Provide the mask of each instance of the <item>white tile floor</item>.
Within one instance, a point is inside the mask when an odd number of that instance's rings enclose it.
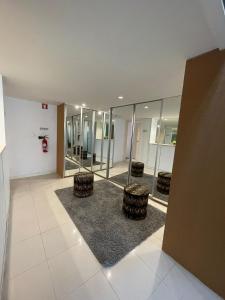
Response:
[[[44,176],[12,181],[12,229],[10,240],[5,286],[5,300],[113,300],[117,299],[126,300],[176,300],[221,299],[191,274],[184,269],[162,251],[161,247],[163,234],[163,228],[150,237],[114,266],[109,268],[104,268],[100,265],[77,229],[70,219],[54,192],[54,190],[65,187],[72,186],[72,178],[58,179],[53,176]],[[166,208],[152,202],[150,203],[165,211]],[[96,180],[101,179],[96,176]]]

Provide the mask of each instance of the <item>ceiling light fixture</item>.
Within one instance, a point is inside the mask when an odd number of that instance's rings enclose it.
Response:
[[[81,107],[79,105],[75,105],[75,109],[79,110],[78,109]]]
[[[98,111],[98,115],[102,115],[102,111]]]
[[[84,107],[86,107],[86,104],[84,103],[81,105]]]
[[[117,99],[122,100],[125,98],[121,95],[117,97]]]
[[[149,109],[148,108],[147,104],[146,106],[144,106],[145,109]]]

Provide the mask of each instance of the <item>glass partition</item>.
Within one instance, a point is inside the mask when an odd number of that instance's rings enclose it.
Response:
[[[172,171],[176,141],[180,107],[181,96],[158,100],[112,108],[112,125],[111,129],[112,133],[111,140],[114,144],[110,146],[109,178],[110,180],[123,186],[129,183],[140,183],[149,187],[151,197],[156,200],[166,203],[168,202],[170,181],[172,176]]]
[[[76,108],[68,105],[65,126],[65,176],[69,176],[73,175],[80,170],[87,170],[109,179],[114,182],[123,186],[129,183],[137,182],[148,186],[152,197],[165,203],[168,202],[169,188],[172,171],[177,134],[181,96],[111,108],[111,118],[110,113],[92,110],[87,108]]]
[[[96,157],[100,160],[96,162],[98,164],[94,167],[98,169],[97,170],[96,173],[101,176],[105,178],[107,177],[107,170],[108,152],[109,142],[110,144],[110,150],[109,168],[111,168],[113,163],[112,157],[113,159],[114,139],[113,132],[114,126],[112,126],[111,133],[111,139],[109,138],[110,120],[110,116],[108,112],[101,112],[103,113],[98,113],[98,115],[96,123],[96,140],[95,145]]]
[[[130,161],[131,149],[132,131],[133,105],[130,106],[120,107],[112,109],[112,119],[111,136],[110,155],[110,159],[109,166],[110,164],[109,173],[109,179],[124,186],[128,183],[128,177]]]
[[[67,105],[66,113],[65,130],[65,142],[66,140],[65,149],[65,161],[64,165],[65,171],[65,176],[69,176],[73,175],[77,172],[79,172],[80,160],[80,117],[81,117],[80,113],[80,109],[75,109],[75,107],[71,105]]]
[[[157,138],[160,124],[159,124],[162,108],[162,102],[160,99],[159,101],[136,104],[135,109],[135,124],[133,141],[132,162],[131,166],[130,183],[135,182],[146,185],[149,189],[151,194],[156,180],[154,171],[156,162],[157,154]]]
[[[155,180],[153,189],[152,194],[155,198],[168,202],[169,194],[166,185],[169,185],[172,172],[176,142],[179,117],[181,101],[181,96],[168,98],[163,99],[162,113],[161,122],[159,119],[157,123],[159,130],[157,137],[158,149],[158,153],[156,161],[155,172],[157,180]],[[165,186],[163,182],[162,185],[159,177],[160,171],[162,175],[163,173]]]
[[[98,112],[89,108],[73,106],[74,105],[67,105],[66,119],[65,124],[65,176],[71,176],[80,171],[85,171],[98,172],[98,174],[106,178],[107,172],[107,164],[109,140],[109,130],[110,118],[108,112]],[[113,138],[111,140],[111,147],[112,151],[110,154],[110,161],[109,166],[112,167],[112,162],[114,143]],[[112,130],[111,135],[113,137],[113,132]]]
[[[104,113],[102,112],[96,112],[95,115],[94,133],[93,156],[93,171],[96,172],[101,170],[102,147],[103,129]]]
[[[93,125],[94,121],[95,113],[94,111],[86,108],[82,108],[82,135],[83,133],[82,140],[81,159],[81,165],[82,167],[88,169],[86,170],[92,171],[93,155],[93,143],[94,139],[93,134],[94,130],[93,129]]]

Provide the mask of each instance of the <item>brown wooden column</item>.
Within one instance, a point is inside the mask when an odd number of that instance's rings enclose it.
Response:
[[[65,115],[65,104],[59,104],[57,108],[57,173],[60,177],[64,177],[64,133],[64,125],[65,119],[64,121]]]
[[[225,55],[224,51],[215,50],[186,61],[186,65],[178,133],[169,201],[163,246],[163,250],[195,275],[203,282],[221,296],[225,297]]]

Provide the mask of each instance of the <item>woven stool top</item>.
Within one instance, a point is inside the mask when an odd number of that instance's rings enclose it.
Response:
[[[140,162],[132,162],[132,166],[136,166],[143,167],[144,165],[144,163]]]
[[[150,191],[148,187],[148,186],[136,183],[131,183],[133,184],[130,184],[124,187],[124,191],[129,194],[136,196],[140,196],[147,195],[151,192]]]
[[[172,173],[166,172],[158,172],[158,177],[162,177],[166,178],[171,179]]]
[[[87,172],[79,172],[75,174],[74,177],[92,177],[95,175],[93,173]]]

